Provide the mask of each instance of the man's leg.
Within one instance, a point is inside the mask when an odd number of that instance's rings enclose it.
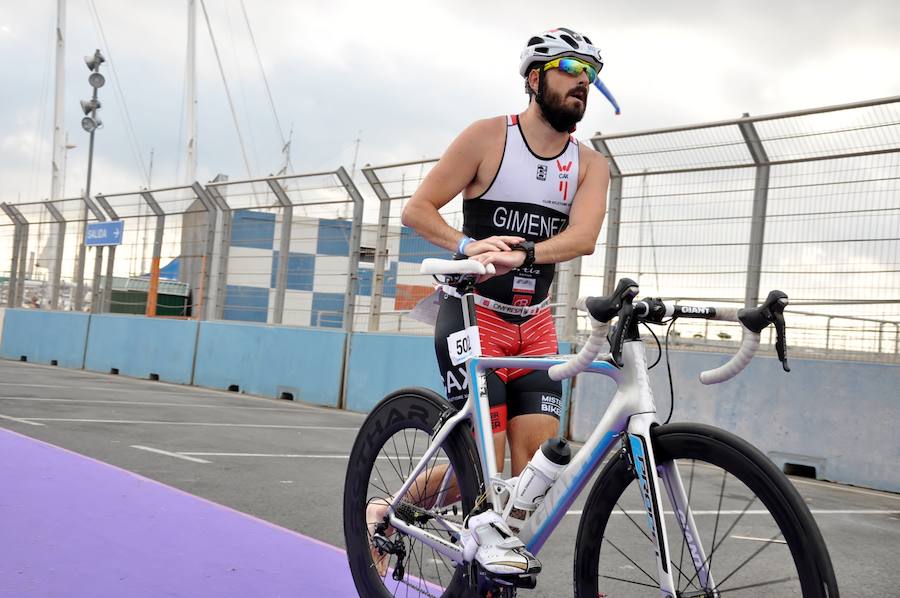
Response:
[[[509,439],[512,476],[519,475],[543,442],[558,435],[561,410],[562,383],[551,380],[546,371],[532,371],[507,383],[507,405],[508,413],[507,434]]]
[[[518,476],[528,463],[543,442],[558,435],[559,420],[552,416],[541,414],[523,414],[509,420],[508,427],[511,461],[511,476]]]

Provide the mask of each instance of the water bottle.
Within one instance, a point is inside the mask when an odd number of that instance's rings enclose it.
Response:
[[[565,438],[559,437],[548,440],[542,444],[528,464],[521,473],[516,483],[515,490],[510,502],[507,523],[514,532],[518,532],[524,523],[542,501],[548,490],[571,459],[571,451]]]

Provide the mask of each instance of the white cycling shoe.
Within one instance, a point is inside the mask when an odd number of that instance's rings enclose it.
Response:
[[[492,510],[468,518],[461,537],[463,549],[463,557],[468,563],[475,559],[483,569],[493,575],[508,576],[516,576],[535,575],[540,572],[542,567],[540,561],[528,551],[523,543],[510,529],[499,514]]]

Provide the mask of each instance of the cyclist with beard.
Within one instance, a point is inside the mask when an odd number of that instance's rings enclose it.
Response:
[[[496,267],[497,274],[476,284],[476,303],[482,353],[489,356],[539,355],[557,353],[557,338],[548,303],[555,264],[593,253],[604,216],[609,174],[606,159],[571,136],[586,109],[589,89],[602,65],[600,54],[587,37],[562,27],[531,37],[522,53],[520,67],[529,99],[528,109],[517,115],[496,117],[474,122],[454,140],[404,208],[401,221],[433,244]],[[505,446],[508,437],[513,477],[519,474],[542,443],[558,433],[562,390],[561,383],[551,380],[545,371],[499,369],[488,374],[488,390],[498,469],[503,470]],[[535,574],[541,565],[491,509],[469,518],[463,540],[468,560],[473,556],[485,570],[497,575]],[[459,407],[468,399],[468,382],[464,363],[455,363],[448,337],[464,328],[459,298],[453,289],[445,286],[436,324],[435,348],[448,399]],[[459,194],[463,193],[463,232],[450,227],[437,211]],[[413,493],[429,497],[438,491],[415,484]],[[386,509],[370,506],[369,522]]]

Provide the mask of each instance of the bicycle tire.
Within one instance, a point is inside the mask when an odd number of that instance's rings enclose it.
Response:
[[[690,472],[690,481],[683,484],[692,512],[701,514],[695,520],[714,514],[698,508],[689,500],[695,483],[696,464],[701,463],[696,502],[717,501],[702,495],[703,486],[712,481],[719,487],[718,474],[711,471],[710,466],[723,471],[712,540],[699,528],[699,534],[718,591],[727,596],[802,596],[806,598],[837,598],[839,594],[830,557],[817,524],[802,498],[784,474],[756,448],[733,434],[710,426],[695,424],[670,424],[652,428],[651,437],[658,466],[677,460],[688,460],[689,464],[678,461],[682,479]],[[648,589],[647,576],[657,571],[656,557],[645,532],[644,552],[649,552],[653,564],[650,570],[621,548],[625,545],[621,537],[628,528],[641,530],[642,517],[630,524],[620,517],[610,524],[612,514],[629,513],[619,503],[629,486],[637,498],[635,476],[625,453],[621,451],[609,460],[594,484],[583,511],[577,535],[574,568],[575,596],[595,598],[616,587],[615,596],[659,596],[658,581],[655,591]],[[687,573],[673,560],[680,544],[682,566],[686,538],[668,512],[664,518],[669,537],[670,561],[679,596],[713,596],[688,588],[695,570],[688,552]],[[779,546],[773,554],[771,550],[757,566],[780,568],[791,572],[788,578],[769,579],[740,571],[773,546]],[[722,521],[723,538],[716,538],[724,501],[738,506],[739,515],[729,527]],[[748,513],[753,516],[742,524],[748,528],[776,530],[775,537],[767,533],[729,535]],[[732,540],[736,551],[748,550],[749,557],[720,557],[717,552]],[[747,501],[734,482],[726,495],[729,474],[756,497]],[[765,512],[750,509],[758,498],[772,520],[756,518]],[[728,587],[732,582],[736,573],[744,586]],[[634,575],[638,580],[620,578],[624,571]],[[732,574],[727,571],[736,562],[741,563]],[[723,558],[729,563],[716,571]],[[671,508],[663,491],[665,509]],[[600,567],[604,560],[609,561],[601,572]],[[736,516],[729,509],[728,517]]]
[[[370,548],[370,537],[365,514],[373,471],[380,476],[375,460],[389,441],[402,431],[405,438],[408,430],[417,430],[425,433],[426,445],[439,418],[451,405],[435,392],[425,388],[405,388],[389,394],[373,409],[360,428],[351,453],[345,480],[343,504],[343,522],[348,561],[357,590],[362,597],[388,597],[393,595],[384,583],[391,579],[390,575],[380,576],[374,566]],[[442,448],[456,475],[461,496],[461,517],[469,513],[474,507],[483,486],[474,443],[468,426],[460,425],[453,430],[443,444]],[[466,596],[468,585],[463,567],[456,567],[441,596],[448,598]],[[411,450],[409,469],[415,464]],[[404,536],[412,548],[413,539]],[[425,595],[436,595],[427,591],[419,591]],[[409,587],[405,587],[404,595],[408,595]],[[401,470],[405,473],[406,463]],[[387,483],[378,484],[383,488]]]

